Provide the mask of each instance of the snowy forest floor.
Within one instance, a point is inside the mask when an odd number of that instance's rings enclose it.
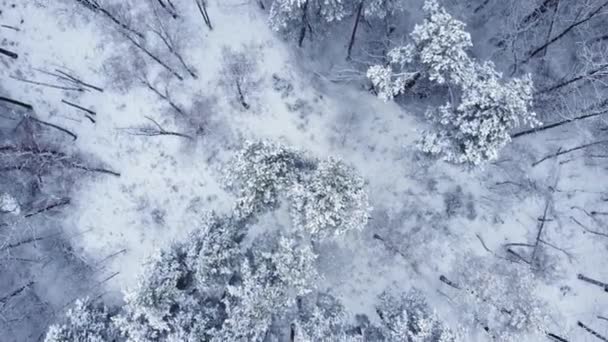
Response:
[[[536,161],[558,150],[576,146],[585,141],[585,135],[558,129],[518,138],[502,152],[500,159],[480,169],[470,170],[435,161],[417,152],[415,141],[424,124],[418,107],[383,102],[354,83],[330,83],[307,54],[284,41],[267,27],[266,16],[253,1],[217,0],[208,4],[214,30],[208,30],[196,10],[184,12],[186,23],[184,58],[195,69],[199,79],[163,80],[158,87],[165,89],[182,114],[139,81],[140,69],[130,65],[126,54],[132,53],[128,44],[111,33],[96,17],[68,2],[17,1],[0,15],[2,24],[17,26],[19,30],[2,30],[3,45],[21,53],[16,60],[1,58],[2,95],[31,103],[40,118],[69,129],[79,137],[69,149],[86,155],[119,173],[121,177],[99,174],[78,181],[68,206],[55,213],[45,213],[43,222],[61,227],[70,240],[75,258],[93,266],[78,286],[71,284],[69,260],[53,260],[46,265],[30,291],[58,314],[76,297],[102,295],[119,300],[120,291],[134,285],[142,260],[195,228],[202,210],[227,211],[233,199],[221,188],[222,166],[244,139],[273,138],[321,156],[339,156],[355,167],[367,180],[373,214],[365,230],[325,244],[321,257],[321,271],[331,292],[343,300],[349,311],[373,315],[374,300],[386,287],[422,289],[442,317],[457,325],[457,312],[446,297],[452,290],[440,281],[467,252],[490,258],[504,255],[503,243],[534,243],[540,226],[542,230],[544,270],[538,274],[542,285],[538,294],[548,300],[556,330],[579,342],[595,339],[576,326],[577,321],[595,322],[596,330],[608,334],[608,322],[597,321],[595,317],[608,315],[608,297],[603,289],[577,279],[578,274],[608,281],[608,235],[592,234],[580,225],[598,233],[605,229],[608,194],[608,175],[600,159],[584,158],[577,152],[531,166]],[[16,78],[50,82],[38,69],[49,70],[67,68],[105,91],[73,92],[25,83]],[[4,302],[0,308],[0,339],[7,342],[36,340],[47,326],[31,317],[18,325]],[[223,81],[233,72],[225,65],[241,51],[249,58],[246,99],[249,108],[244,110],[233,87]],[[166,129],[193,137],[133,135],[133,128],[151,124],[151,118]],[[9,269],[2,269],[0,297],[22,284],[27,275],[4,274]],[[84,117],[82,111],[64,104],[64,99],[95,111],[94,123]],[[48,224],[31,225],[36,235],[47,235]],[[29,336],[21,335],[29,323]],[[200,125],[203,132],[196,132],[194,124]],[[531,251],[518,249],[522,255]]]

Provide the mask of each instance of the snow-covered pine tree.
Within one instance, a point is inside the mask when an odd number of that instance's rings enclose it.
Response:
[[[236,193],[238,197],[235,213],[243,218],[278,208],[280,197],[284,191],[292,185],[299,171],[303,172],[314,167],[313,161],[307,161],[303,153],[280,144],[267,141],[258,141],[254,142],[248,141],[237,154],[228,168],[225,183],[228,189]]]
[[[323,238],[340,235],[346,232],[363,229],[367,223],[371,209],[367,195],[364,189],[364,181],[353,169],[340,160],[334,158],[330,158],[319,162],[315,171],[305,178],[305,181],[295,184],[290,193],[292,218],[295,226],[304,230],[316,237]]]
[[[333,158],[321,161],[302,152],[277,144],[265,141],[247,144],[237,155],[229,170],[227,181],[228,188],[237,193],[237,212],[243,217],[277,208],[282,197],[289,201],[289,206],[295,229],[303,230],[314,236],[322,238],[338,235],[351,230],[360,230],[365,226],[371,209],[367,195],[364,189],[364,180],[350,167],[340,160]]]
[[[255,240],[249,251],[249,257],[244,260],[241,269],[241,283],[228,287],[228,295],[224,300],[227,312],[227,316],[221,332],[214,337],[214,341],[262,341],[269,331],[272,325],[282,324],[290,311],[295,310],[297,299],[309,293],[315,288],[318,277],[315,266],[316,256],[308,243],[292,236],[264,236]]]
[[[368,69],[367,74],[381,99],[387,101],[404,92],[409,85],[422,74],[432,81],[443,84],[448,80],[457,81],[459,76],[472,62],[467,52],[472,45],[470,34],[465,31],[466,24],[452,17],[444,8],[439,6],[437,0],[426,0],[423,8],[426,14],[423,24],[416,25],[410,36],[412,42],[404,46],[399,46],[392,49],[386,55],[387,65],[373,65]]]
[[[533,126],[540,124],[536,119],[536,115],[531,109],[533,98],[533,88],[531,77],[514,78],[506,82],[502,81],[502,74],[497,71],[491,62],[480,63],[472,59],[468,54],[468,49],[472,46],[471,37],[465,30],[465,23],[455,19],[435,0],[426,0],[424,7],[426,17],[423,23],[416,26],[411,35],[412,43],[392,49],[387,55],[388,64],[370,66],[367,74],[375,88],[379,97],[386,101],[404,92],[421,75],[439,85],[448,84],[452,98],[447,104],[427,111],[427,117],[434,128],[424,132],[419,144],[422,151],[440,156],[446,161],[479,165],[497,158],[499,152],[510,140],[510,131],[522,124]]]
[[[463,320],[482,327],[497,341],[511,342],[528,340],[532,334],[542,339],[548,330],[549,318],[545,313],[548,305],[536,294],[537,282],[531,270],[518,264],[509,262],[494,258],[485,258],[474,256],[468,256],[461,260],[452,273],[450,280],[460,287],[453,298],[457,305],[457,309]]]
[[[309,342],[324,341],[355,341],[357,337],[349,333],[350,326],[347,315],[343,306],[339,300],[328,294],[322,293],[315,293],[303,298],[298,303],[298,315],[294,324],[295,341]]]
[[[390,15],[405,9],[408,0],[358,0],[363,3],[363,13],[366,18],[374,18],[383,19]]]
[[[433,129],[425,132],[420,141],[420,147],[422,151],[439,155],[445,160],[452,162],[479,165],[497,158],[499,151],[511,141],[510,131],[522,124],[534,127],[540,124],[531,108],[533,99],[533,86],[530,76],[512,79],[505,84],[500,81],[502,75],[496,71],[492,63],[488,62],[482,65],[474,64],[460,76],[461,96],[458,104],[453,105],[449,103],[427,112],[427,117],[433,125]]]
[[[207,341],[220,329],[226,314],[222,301],[229,281],[237,273],[240,254],[238,243],[242,227],[236,219],[211,215],[205,221],[202,228],[194,232],[186,242],[178,244],[164,250],[147,264],[136,288],[126,293],[123,313],[114,320],[116,324],[128,339],[133,342],[158,341],[176,342],[181,341]]]
[[[325,29],[326,26],[334,22],[340,21],[346,17],[352,15],[354,2],[345,0],[275,0],[271,3],[269,20],[271,28],[275,31],[289,35],[296,36],[301,46],[306,35],[321,32]]]
[[[422,293],[417,290],[411,290],[398,296],[396,296],[386,291],[379,296],[379,303],[376,309],[382,323],[382,329],[386,342],[455,342],[461,340],[458,333],[447,327],[429,307]]]
[[[88,298],[76,300],[74,305],[66,314],[66,321],[62,324],[51,325],[45,338],[45,342],[116,342],[121,341],[118,331],[114,326],[107,308],[99,303],[95,303]]]

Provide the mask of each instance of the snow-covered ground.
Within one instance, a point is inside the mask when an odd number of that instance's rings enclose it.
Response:
[[[202,135],[195,133],[189,121],[144,85],[118,86],[116,81],[140,72],[129,64],[127,43],[108,31],[108,24],[69,1],[19,1],[2,14],[2,24],[19,26],[20,31],[2,30],[2,38],[17,42],[11,49],[21,52],[18,60],[2,60],[2,93],[32,104],[40,118],[65,127],[79,136],[72,149],[97,160],[121,176],[96,175],[75,188],[69,210],[62,214],[62,227],[74,236],[72,241],[80,256],[91,263],[103,260],[106,267],[96,274],[100,281],[119,272],[103,284],[110,297],[119,298],[120,291],[134,285],[143,260],[196,228],[201,209],[227,211],[234,199],[221,188],[222,166],[243,139],[271,138],[307,150],[320,157],[341,156],[365,177],[374,211],[366,229],[325,245],[320,268],[332,293],[342,299],[349,311],[372,315],[375,297],[388,287],[406,289],[413,286],[422,289],[443,318],[458,325],[458,312],[446,297],[456,294],[438,278],[451,272],[453,264],[469,253],[493,259],[492,253],[503,255],[502,243],[534,243],[546,207],[543,237],[550,271],[539,275],[539,296],[547,300],[554,320],[553,329],[573,341],[591,341],[595,338],[576,326],[577,321],[593,322],[597,331],[608,333],[608,324],[595,318],[608,315],[608,296],[601,288],[577,279],[577,273],[608,281],[608,238],[587,232],[580,224],[599,232],[606,224],[605,216],[587,215],[583,210],[604,212],[608,196],[608,174],[600,159],[578,158],[577,153],[531,166],[544,155],[585,142],[584,133],[556,130],[519,138],[502,152],[500,159],[480,169],[470,170],[431,160],[417,152],[415,142],[424,126],[420,108],[385,103],[354,84],[331,82],[315,71],[324,69],[268,28],[266,16],[255,3],[238,0],[218,0],[208,2],[214,30],[207,29],[192,2],[177,2],[186,9],[183,56],[199,77],[168,81],[171,97],[187,114],[204,123]],[[243,52],[255,59],[248,77],[255,81],[249,94],[250,110],[244,110],[235,103],[233,91],[221,83],[226,76],[227,48]],[[66,68],[105,91],[78,93],[28,84],[11,77],[54,81],[36,69],[52,70],[57,67]],[[130,129],[151,123],[150,117],[167,129],[196,137],[192,140],[176,136],[135,136]],[[96,111],[95,123],[88,121],[80,111],[61,103],[64,98]],[[116,75],[116,64],[124,63],[123,75]],[[159,68],[149,60],[150,75]]]

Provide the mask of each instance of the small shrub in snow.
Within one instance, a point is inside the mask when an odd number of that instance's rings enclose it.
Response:
[[[3,193],[1,194],[0,195],[0,214],[7,213],[9,213],[15,215],[19,215],[21,211],[21,210],[20,206],[18,202],[14,197],[7,193]]]
[[[397,297],[388,292],[384,292],[380,295],[378,304],[376,310],[381,319],[384,336],[387,342],[453,342],[461,340],[458,334],[443,324],[437,316],[432,312],[422,294],[416,290],[412,290]]]
[[[101,342],[118,341],[118,330],[113,326],[110,315],[105,307],[94,303],[87,298],[80,300],[76,300],[74,307],[69,310],[66,315],[66,323],[60,324],[50,326],[45,338],[45,342]]]

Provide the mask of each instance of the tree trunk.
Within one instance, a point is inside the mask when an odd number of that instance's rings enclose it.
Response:
[[[348,47],[347,54],[347,58],[345,59],[349,60],[351,59],[351,55],[352,49],[354,45],[356,35],[362,12],[364,1],[360,1],[357,11],[355,22],[352,32]]]

